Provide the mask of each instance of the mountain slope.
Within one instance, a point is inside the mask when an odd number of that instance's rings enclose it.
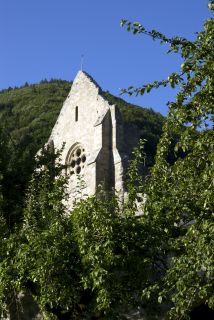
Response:
[[[72,83],[61,80],[53,80],[49,81],[43,81],[38,84],[26,85],[20,88],[10,89],[0,91],[0,118],[1,124],[20,150],[20,152],[26,153],[35,154],[40,147],[46,142],[48,138],[62,106],[63,102],[66,98],[70,89]],[[122,112],[125,124],[131,125],[141,130],[141,137],[146,138],[152,149],[150,153],[154,157],[155,148],[160,135],[164,117],[150,109],[142,108],[128,103],[123,100],[108,93],[103,93],[109,102],[118,106]]]
[[[0,144],[1,148],[0,157],[0,177],[2,173],[3,178],[1,185],[4,200],[3,203],[3,209],[8,225],[11,227],[21,221],[23,216],[22,211],[27,183],[34,167],[35,154],[47,140],[49,136],[60,111],[63,103],[67,96],[72,83],[61,80],[53,80],[49,81],[45,80],[37,84],[29,85],[26,83],[23,87],[17,88],[11,88],[0,91]],[[124,135],[131,130],[135,137],[138,132],[138,138],[145,138],[148,140],[146,146],[146,152],[148,156],[147,164],[151,165],[154,159],[156,148],[161,132],[164,119],[160,114],[156,113],[152,110],[139,107],[130,104],[104,91],[104,96],[108,99],[110,103],[118,106],[122,113],[124,120]],[[131,152],[129,147],[127,144],[127,151]]]

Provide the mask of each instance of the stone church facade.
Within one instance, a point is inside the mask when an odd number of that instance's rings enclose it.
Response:
[[[72,207],[73,202],[79,197],[83,198],[89,196],[94,195],[99,185],[101,185],[107,190],[115,190],[122,202],[123,200],[125,191],[124,180],[128,156],[125,151],[126,145],[124,140],[123,123],[122,117],[118,108],[114,105],[110,105],[103,95],[101,89],[95,81],[85,72],[79,71],[73,83],[69,94],[64,103],[58,118],[47,143],[56,149],[61,149],[62,145],[64,144],[61,160],[66,168],[66,172],[69,177],[69,185],[68,189],[69,195],[69,207]]]

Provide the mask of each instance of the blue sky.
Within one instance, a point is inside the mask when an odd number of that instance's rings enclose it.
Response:
[[[194,32],[201,30],[205,19],[211,14],[207,7],[208,0],[131,0],[18,0],[0,0],[0,37],[1,41],[0,56],[0,89],[6,88],[10,86],[20,86],[26,82],[35,83],[45,78],[57,78],[69,80],[73,80],[80,67],[81,54],[84,54],[84,68],[100,85],[104,89],[118,96],[121,88],[125,88],[131,85],[139,86],[144,83],[159,79],[166,78],[171,71],[176,71],[182,62],[180,58],[174,54],[166,55],[167,46],[161,46],[147,37],[139,36],[133,36],[120,27],[121,18],[141,22],[147,29],[157,29],[169,36],[180,35],[191,39],[195,38]],[[123,96],[125,100],[143,106],[149,107],[166,115],[167,111],[166,102],[174,99],[175,91],[168,89],[161,89],[139,98]]]

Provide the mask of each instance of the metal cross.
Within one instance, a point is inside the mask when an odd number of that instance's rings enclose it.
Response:
[[[84,55],[82,53],[81,58],[81,71],[83,71],[83,65],[84,59]]]

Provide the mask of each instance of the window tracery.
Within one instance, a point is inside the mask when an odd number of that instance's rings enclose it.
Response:
[[[70,149],[66,160],[67,173],[70,175],[76,174],[77,175],[83,172],[86,162],[86,155],[85,148],[80,144],[75,144],[75,146]]]

